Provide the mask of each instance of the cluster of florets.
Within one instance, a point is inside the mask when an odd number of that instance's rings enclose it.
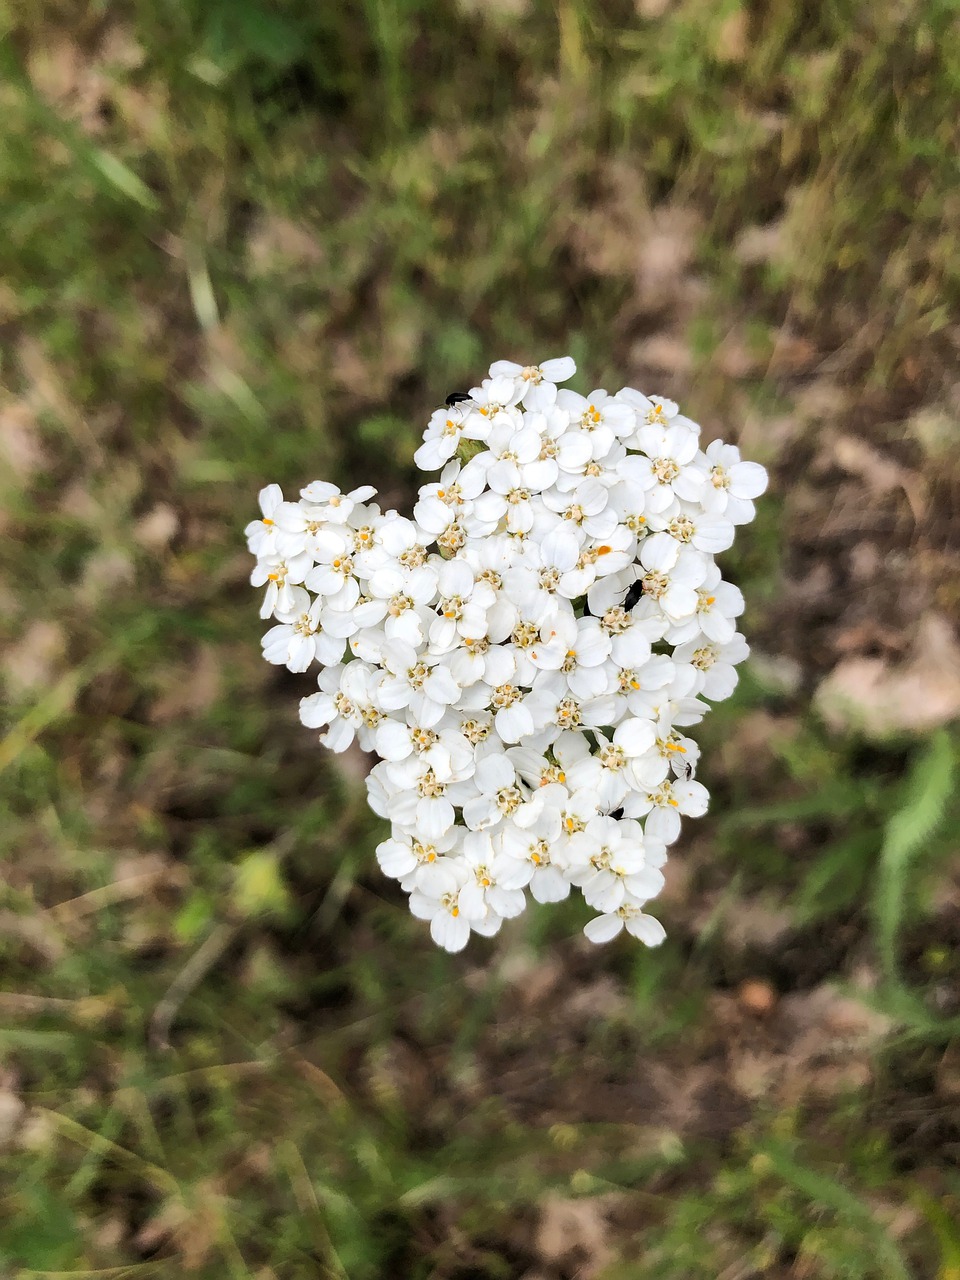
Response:
[[[434,412],[414,460],[440,478],[420,488],[412,519],[376,505],[369,485],[345,494],[328,482],[311,483],[290,503],[275,484],[260,492],[261,517],[245,530],[257,564],[250,581],[267,589],[260,617],[276,619],[262,641],[265,659],[300,673],[319,662],[319,691],[301,700],[301,719],[335,752],[353,743],[381,758],[368,775],[369,803],[392,827],[376,852],[383,873],[398,880],[439,946],[460,951],[472,931],[489,936],[525,908],[527,891],[539,902],[560,902],[576,887],[598,915],[583,930],[596,943],[626,930],[650,946],[663,941],[664,929],[644,908],[661,890],[668,846],[678,838],[681,815],[703,815],[709,794],[694,778],[699,748],[684,731],[733,690],[748,647],[735,625],[744,605],[740,590],[722,579],[713,556],[732,545],[736,525],[750,522],[767,473],[720,441],[700,450],[699,428],[670,401],[626,388],[614,395],[557,390],[576,371],[572,358],[531,366],[497,361],[483,383]]]

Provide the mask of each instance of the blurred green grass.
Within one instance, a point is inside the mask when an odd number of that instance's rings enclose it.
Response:
[[[460,1280],[960,1276],[956,732],[903,727],[881,739],[823,723],[810,698],[823,675],[852,654],[897,665],[919,610],[960,618],[956,549],[957,41],[951,2],[771,4],[498,0],[484,5],[377,0],[345,6],[179,3],[10,6],[3,12],[0,285],[0,659],[5,692],[0,759],[3,854],[0,1015],[0,1266],[12,1274]],[[295,720],[302,682],[265,666],[241,533],[261,483],[372,479],[398,505],[413,492],[412,454],[429,409],[499,357],[572,351],[581,387],[629,382],[665,392],[772,468],[775,489],[726,565],[745,590],[760,659],[702,729],[712,814],[684,837],[666,914],[672,938],[661,952],[585,948],[576,907],[530,913],[501,940],[456,959],[436,954],[371,864],[377,833],[356,772],[340,771]],[[831,461],[831,438],[846,433],[903,470],[903,494]],[[881,566],[865,579],[841,566],[867,543]]]

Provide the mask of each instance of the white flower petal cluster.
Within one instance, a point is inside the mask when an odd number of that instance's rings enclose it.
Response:
[[[368,485],[343,494],[335,485],[314,481],[288,502],[275,484],[260,492],[261,517],[245,529],[256,564],[250,582],[266,589],[260,616],[273,622],[262,641],[265,659],[300,673],[319,663],[318,691],[301,701],[301,719],[335,752],[357,743],[380,758],[368,777],[369,803],[392,827],[376,852],[383,873],[398,880],[439,946],[458,952],[474,932],[489,936],[525,908],[528,893],[539,902],[559,902],[577,888],[597,914],[584,931],[593,942],[605,942],[624,929],[651,947],[664,939],[664,928],[645,908],[660,891],[668,848],[679,836],[682,815],[703,815],[709,794],[694,777],[699,748],[686,734],[716,700],[730,697],[749,647],[736,628],[745,603],[739,589],[722,579],[713,556],[732,545],[736,526],[750,521],[767,481],[765,470],[720,441],[700,448],[699,428],[669,400],[629,389],[583,395],[558,387],[576,371],[568,356],[530,367],[498,360],[483,383],[433,413],[414,459],[439,478],[421,487],[412,519],[378,506]]]

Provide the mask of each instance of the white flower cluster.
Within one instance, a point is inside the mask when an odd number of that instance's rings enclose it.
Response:
[[[267,589],[260,617],[276,619],[262,641],[265,658],[299,672],[319,662],[319,691],[301,701],[301,719],[335,752],[354,742],[381,757],[367,778],[371,808],[391,823],[391,836],[376,849],[380,867],[409,893],[411,912],[429,922],[433,939],[451,952],[465,947],[471,931],[490,936],[525,907],[527,889],[539,903],[563,900],[575,885],[598,914],[584,929],[588,939],[602,943],[624,929],[651,946],[663,941],[664,929],[644,908],[661,890],[667,849],[680,832],[680,815],[703,815],[709,793],[693,778],[699,749],[684,731],[733,690],[748,647],[735,624],[745,605],[739,589],[722,580],[713,556],[732,545],[736,525],[750,521],[767,480],[765,470],[720,441],[700,450],[699,428],[670,401],[626,388],[612,396],[599,389],[586,397],[557,387],[576,372],[572,358],[531,366],[497,361],[483,383],[434,412],[414,458],[421,469],[441,474],[420,489],[412,520],[374,503],[369,485],[345,494],[331,483],[313,482],[291,503],[274,484],[260,493],[262,516],[245,530],[257,563],[250,581]]]

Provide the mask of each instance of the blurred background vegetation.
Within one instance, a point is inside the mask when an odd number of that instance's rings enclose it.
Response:
[[[960,702],[960,514],[957,120],[960,44],[954,0],[116,0],[9,2],[0,12],[0,563],[0,808],[0,1275],[209,1278],[213,1280],[707,1280],[960,1278],[960,859],[956,791]],[[591,949],[576,905],[532,912],[456,959],[438,953],[372,861],[379,828],[363,803],[363,760],[327,757],[296,719],[305,680],[266,666],[242,533],[264,482],[378,482],[388,504],[407,505],[416,482],[411,456],[430,410],[500,357],[536,359],[570,352],[579,360],[578,390],[629,383],[679,399],[688,413],[771,468],[772,491],[724,564],[746,592],[753,654],[737,695],[701,728],[712,813],[681,837],[663,905],[670,940],[652,954],[627,942]]]

